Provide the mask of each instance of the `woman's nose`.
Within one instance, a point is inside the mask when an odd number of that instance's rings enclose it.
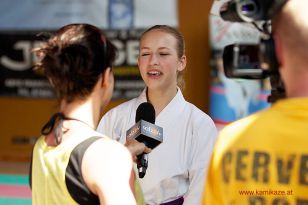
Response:
[[[150,65],[158,65],[159,63],[158,56],[157,58],[156,54],[152,54],[150,57]]]

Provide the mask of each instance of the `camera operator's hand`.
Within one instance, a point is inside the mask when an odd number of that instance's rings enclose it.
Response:
[[[152,150],[149,148],[143,143],[141,143],[134,139],[128,139],[125,144],[125,145],[131,153],[133,158],[133,160],[135,163],[137,159],[137,155],[139,155],[143,153],[150,153]]]

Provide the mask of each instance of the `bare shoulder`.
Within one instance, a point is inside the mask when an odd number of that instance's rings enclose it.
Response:
[[[92,192],[99,196],[101,202],[104,201],[104,204],[135,204],[135,200],[131,189],[129,184],[129,180],[131,176],[132,170],[132,157],[130,153],[127,148],[123,145],[117,142],[107,138],[103,138],[94,142],[86,151],[82,160],[82,175],[87,185]],[[116,196],[119,192],[124,193],[124,198],[120,198]]]
[[[98,168],[100,166],[96,163],[101,162],[98,164],[103,164],[111,166],[122,166],[120,167],[128,166],[132,166],[132,158],[130,153],[126,147],[120,143],[114,140],[112,140],[106,137],[100,139],[95,142],[90,146],[89,147],[85,153],[83,161],[87,164]],[[116,160],[120,160],[121,162],[122,163],[117,163]]]

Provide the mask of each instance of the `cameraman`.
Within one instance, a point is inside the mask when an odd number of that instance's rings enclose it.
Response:
[[[272,20],[276,54],[279,64],[279,71],[285,86],[287,98],[277,101],[271,108],[252,115],[233,123],[222,130],[214,149],[203,196],[203,204],[212,205],[232,204],[236,205],[241,204],[266,205],[273,204],[277,205],[308,204],[308,79],[308,0],[288,0]]]

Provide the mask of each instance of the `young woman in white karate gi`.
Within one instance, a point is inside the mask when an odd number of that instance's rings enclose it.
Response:
[[[201,203],[201,198],[207,167],[209,162],[217,132],[216,128],[212,120],[209,116],[192,104],[186,101],[178,84],[186,65],[186,61],[184,39],[179,31],[171,27],[164,25],[156,25],[145,31],[141,37],[140,42],[140,51],[138,60],[138,64],[141,75],[145,83],[146,87],[139,97],[135,98],[116,107],[106,113],[101,120],[97,129],[104,134],[126,145],[126,131],[135,124],[135,120],[136,110],[141,103],[145,102],[149,102],[154,106],[156,115],[155,124],[163,128],[163,142],[148,154],[148,166],[145,177],[141,179],[137,177],[140,184],[147,204],[152,205],[160,204],[177,205],[181,204],[190,205],[196,205]],[[131,145],[127,145],[129,149]]]

